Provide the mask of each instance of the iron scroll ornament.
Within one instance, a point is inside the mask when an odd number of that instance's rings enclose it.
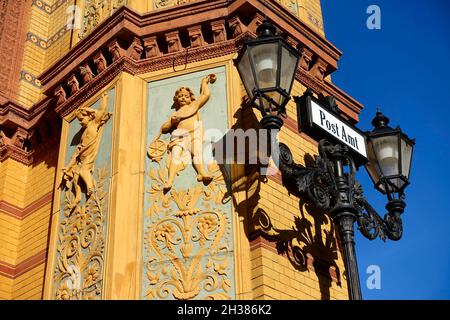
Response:
[[[282,174],[283,182],[290,192],[306,197],[313,205],[319,209],[330,213],[333,217],[344,208],[353,212],[360,231],[368,240],[373,240],[379,237],[384,241],[388,238],[395,241],[401,240],[403,229],[401,217],[405,207],[404,195],[400,194],[398,199],[390,198],[386,208],[388,210],[383,219],[365,198],[360,183],[355,180],[356,166],[346,145],[334,144],[322,139],[319,143],[319,155],[315,157],[313,165],[306,167],[295,163],[289,148],[283,143],[279,143],[280,161],[279,168]],[[344,166],[348,167],[348,172],[343,171]]]

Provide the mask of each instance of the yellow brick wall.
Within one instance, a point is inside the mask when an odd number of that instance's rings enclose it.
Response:
[[[27,272],[15,279],[14,284],[14,289],[12,299],[17,300],[37,300],[42,299],[43,286],[44,280],[45,268],[45,264],[43,263],[38,266]]]
[[[321,4],[320,0],[297,0],[299,12],[299,18],[315,31],[323,36],[325,36],[323,25],[323,20],[322,13]]]
[[[333,299],[348,299],[347,286],[343,276],[344,268],[342,256],[338,249],[327,251],[338,255],[334,262],[339,269],[340,279],[339,285],[330,278],[326,278],[323,274],[314,270],[297,270],[285,255],[277,254],[276,249],[261,245],[251,246],[250,253],[251,283],[254,299],[294,299],[307,300],[328,298]],[[281,230],[292,230],[295,226],[295,217],[305,217],[311,224],[311,232],[315,237],[315,230],[320,230],[321,238],[324,243],[331,226],[329,220],[322,225],[315,226],[317,222],[305,209],[302,216],[299,200],[296,196],[289,194],[286,188],[273,180],[269,179],[264,183],[260,184],[258,207],[266,211],[270,218],[274,228]],[[317,146],[301,136],[295,131],[284,125],[281,130],[279,136],[279,141],[289,146],[295,162],[304,165],[305,154],[314,157],[318,152]],[[291,100],[287,106],[287,114],[289,118],[297,120],[296,104]],[[301,96],[306,88],[296,81],[293,87],[292,96]],[[321,256],[316,256],[315,259],[321,259]]]
[[[67,10],[69,6],[73,5],[75,0],[65,0],[61,1],[51,0],[45,1],[37,1],[32,3],[31,15],[29,24],[22,65],[22,74],[26,74],[26,76],[21,76],[17,101],[27,107],[31,107],[42,98],[40,83],[36,79],[41,73],[47,69],[69,50],[72,31],[65,28],[69,16]],[[37,3],[42,4],[39,8]],[[49,6],[51,9],[44,9]]]
[[[28,167],[12,159],[8,159],[0,163],[0,200],[21,209],[25,208],[46,196],[47,200],[51,198],[49,194],[53,192],[58,148],[58,144],[54,142],[41,145],[41,149],[37,150],[34,164]],[[6,264],[10,266],[17,266],[22,264],[29,259],[44,254],[47,249],[52,202],[48,200],[39,207],[30,212],[24,218],[13,217],[0,210],[0,264]],[[42,299],[45,264],[42,258],[37,265],[33,264],[33,268],[13,279],[0,274],[0,299]]]

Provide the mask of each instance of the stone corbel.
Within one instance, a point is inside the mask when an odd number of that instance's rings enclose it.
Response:
[[[287,42],[293,46],[295,48],[297,48],[298,43],[297,42],[295,39],[289,36],[288,35],[286,39],[287,41]]]
[[[158,57],[162,56],[162,53],[159,48],[157,41],[157,37],[155,36],[150,36],[152,37],[145,38],[144,41],[144,45],[146,54],[146,58],[151,58]]]
[[[98,52],[94,57],[94,63],[96,66],[98,74],[99,73],[103,72],[107,67],[107,63],[105,58],[102,53],[103,52]]]
[[[240,20],[238,16],[233,16],[229,21],[229,25],[232,31],[232,35],[234,39],[235,38],[245,32],[247,28],[246,27]]]
[[[28,131],[20,127],[18,127],[15,132],[13,138],[11,139],[12,145],[13,145],[23,150],[25,149],[25,141],[28,137]]]
[[[79,67],[80,74],[82,78],[83,84],[83,85],[86,84],[91,81],[94,77],[94,75],[88,63],[85,63]]]
[[[67,83],[70,90],[70,94],[72,95],[79,91],[80,88],[79,83],[75,75],[71,75],[69,78]]]
[[[112,57],[112,61],[114,62],[126,54],[126,52],[120,45],[116,39],[111,42],[110,42],[108,46],[108,50],[110,53]]]
[[[201,47],[205,45],[205,43],[202,32],[201,25],[197,25],[199,26],[194,26],[187,29],[188,31],[191,44],[191,47],[195,48],[196,47]]]
[[[56,105],[59,105],[63,103],[67,100],[67,95],[64,89],[60,84],[55,90],[54,94],[56,98]]]
[[[313,57],[313,53],[311,51],[304,47],[303,46],[300,50],[300,55],[301,53],[300,60],[300,67],[306,71],[308,71],[310,67],[310,63],[311,63]]]
[[[4,134],[2,130],[0,130],[0,148],[6,145],[8,140],[8,139],[5,134]]]
[[[310,71],[312,76],[321,81],[325,80],[324,79],[327,66],[326,62],[319,58],[318,58],[314,65],[312,67]]]
[[[178,31],[174,31],[169,33],[168,33],[165,35],[168,47],[168,53],[173,53],[178,52],[182,50],[182,47],[181,42],[179,37],[179,33]]]
[[[127,51],[127,56],[136,61],[140,60],[142,53],[144,48],[143,47],[140,39],[134,36],[132,44],[130,46]]]
[[[213,34],[214,42],[215,43],[217,43],[222,42],[227,40],[227,37],[225,25],[225,20],[217,20],[219,21],[215,21],[211,22],[211,26]]]
[[[255,34],[258,27],[262,24],[264,20],[264,16],[258,13],[257,12],[248,26],[248,30],[254,33]]]

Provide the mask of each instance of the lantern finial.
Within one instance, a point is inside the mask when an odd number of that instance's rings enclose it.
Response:
[[[382,113],[378,108],[377,111],[376,115],[372,121],[372,125],[377,129],[383,128],[387,127],[390,121],[389,118],[388,118],[382,114]]]
[[[257,29],[257,34],[259,38],[271,37],[275,36],[276,32],[276,27],[271,23],[269,21],[266,17],[263,22]]]

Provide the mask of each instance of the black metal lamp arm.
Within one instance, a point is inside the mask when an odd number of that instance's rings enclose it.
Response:
[[[401,215],[404,211],[405,203],[402,198],[398,200],[390,200],[385,208],[388,210],[383,219],[364,197],[362,188],[359,183],[356,183],[354,190],[354,198],[357,209],[357,218],[358,228],[363,235],[370,240],[374,240],[378,237],[384,241],[388,238],[393,241],[397,241],[401,239],[403,232],[403,227]]]
[[[347,155],[346,147],[341,145],[334,145],[324,140],[319,143],[319,156],[316,156],[314,164],[308,167],[301,166],[293,161],[292,154],[288,147],[284,143],[279,143],[280,161],[279,168],[282,174],[283,182],[290,192],[303,195],[318,208],[331,213],[344,202],[350,203],[354,210],[355,218],[358,224],[358,228],[363,235],[371,241],[379,237],[384,241],[388,238],[395,241],[399,240],[402,236],[403,230],[401,216],[406,206],[402,196],[397,200],[390,200],[385,208],[388,210],[383,219],[364,197],[362,187],[355,179],[355,167],[352,158]],[[336,163],[333,158],[341,158],[350,168],[349,172],[341,175],[345,180],[344,184],[348,186],[348,191],[343,193],[338,186],[339,181],[336,177]]]

